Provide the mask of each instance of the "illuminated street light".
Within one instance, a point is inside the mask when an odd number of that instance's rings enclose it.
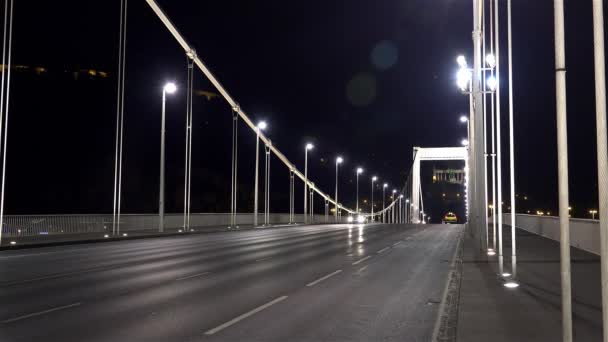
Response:
[[[374,175],[371,179],[371,187],[372,185],[371,192],[371,222],[373,222],[375,221],[374,214],[374,198],[373,200],[374,192],[374,182],[377,181],[378,178],[375,176]]]
[[[159,201],[159,232],[163,232],[164,230],[165,197],[165,143],[166,119],[166,94],[173,94],[177,91],[177,87],[174,83],[170,82],[165,84],[163,88],[162,97],[162,106],[161,129],[161,136],[160,159],[160,178]]]
[[[356,213],[359,214],[359,203],[358,199],[359,189],[359,175],[363,173],[363,168],[359,167],[356,170]]]
[[[386,215],[385,210],[385,191],[388,186],[388,183],[384,183],[383,185],[382,192],[382,204],[383,208],[382,217],[382,223],[386,223],[386,218],[385,220]]]
[[[308,205],[307,195],[308,193],[308,176],[307,169],[308,151],[313,149],[314,145],[311,143],[307,143],[305,146],[305,165],[304,186],[304,223],[307,223],[308,219],[307,217],[308,211],[307,205]]]
[[[467,139],[463,139],[461,142],[462,146],[469,146],[469,141]]]
[[[472,79],[472,72],[468,69],[462,68],[460,69],[459,69],[456,75],[457,83],[458,87],[464,92],[468,90],[470,84]]]
[[[336,159],[336,169],[335,188],[335,214],[334,212],[335,217],[335,221],[338,222],[339,203],[338,200],[338,173],[339,165],[345,160],[340,156],[339,155]]]
[[[460,117],[460,122],[463,123],[467,123],[468,121],[468,117],[463,115],[463,116]]]
[[[254,189],[254,205],[253,226],[257,228],[258,222],[258,202],[259,180],[259,147],[260,135],[261,131],[267,129],[267,123],[264,121],[260,121],[256,126],[256,159],[255,166]]]

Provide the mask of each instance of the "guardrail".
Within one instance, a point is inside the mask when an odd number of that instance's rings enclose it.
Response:
[[[7,238],[30,237],[36,237],[43,241],[45,237],[56,237],[60,235],[97,233],[102,234],[112,234],[113,214],[99,215],[6,215],[3,226],[3,233]],[[123,214],[121,218],[121,232],[158,232],[158,214]],[[191,215],[190,228],[194,230],[212,227],[226,227],[230,225],[231,213],[199,213]],[[169,231],[177,231],[183,228],[183,214],[166,214],[165,219],[165,229]],[[270,222],[273,225],[289,223],[290,214],[270,214]],[[251,226],[254,214],[248,213],[237,214],[237,225]],[[314,218],[313,223],[326,223],[326,216],[318,214]],[[296,222],[303,222],[303,214],[295,215]],[[330,216],[328,223],[334,222],[334,218]]]
[[[599,255],[600,251],[599,224],[599,220],[584,219],[576,218],[570,218],[570,234],[571,246]],[[516,214],[516,226],[521,229],[556,241],[560,241],[559,223],[559,218],[551,216],[544,216],[521,214]],[[503,214],[503,222],[510,222],[510,214]]]

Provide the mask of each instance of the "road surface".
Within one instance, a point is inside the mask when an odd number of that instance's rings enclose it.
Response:
[[[408,341],[429,341],[432,334],[449,267],[462,227],[451,225],[326,225],[182,236],[0,252],[0,341]]]

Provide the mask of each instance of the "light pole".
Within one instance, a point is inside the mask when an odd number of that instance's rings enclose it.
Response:
[[[175,93],[177,89],[176,85],[173,83],[168,83],[163,87],[162,98],[161,132],[160,161],[160,179],[159,202],[159,232],[163,232],[164,230],[165,197],[165,152],[166,110],[166,95]]]
[[[307,169],[308,151],[313,149],[314,145],[310,143],[307,143],[305,147],[305,164],[304,195],[304,223],[307,223],[308,219],[307,218],[307,197],[308,191],[307,193],[308,182]]]
[[[336,168],[335,187],[335,221],[338,222],[338,213],[339,209],[338,194],[338,173],[339,165],[343,162],[343,158],[339,155],[336,159]]]
[[[595,215],[599,212],[596,210],[590,210],[589,213],[592,217],[592,220],[595,220]]]
[[[403,223],[403,209],[402,202],[403,196],[402,193],[399,197],[399,217],[398,221],[399,223]]]
[[[356,212],[358,216],[359,214],[359,203],[358,199],[359,189],[359,175],[363,173],[364,170],[360,167],[356,169]]]
[[[389,184],[385,183],[383,185],[382,199],[383,207],[382,219],[382,223],[386,223],[385,216],[386,218],[385,207],[385,191]]]
[[[371,222],[373,222],[375,221],[374,212],[374,198],[373,200],[374,192],[374,183],[377,179],[376,175],[371,178]]]
[[[410,206],[409,204],[410,200],[408,199],[406,199],[406,203],[405,208],[406,209],[405,214],[405,223],[410,223],[409,220],[410,210]]]
[[[258,201],[259,179],[259,150],[260,132],[268,127],[265,121],[260,121],[256,127],[256,155],[255,170],[254,193],[254,209],[253,226],[256,227],[258,226]]]
[[[391,212],[391,219],[392,223],[395,223],[395,204],[393,204],[393,208]],[[395,196],[398,190],[394,189],[392,191],[392,196],[391,198],[394,203],[395,200]]]

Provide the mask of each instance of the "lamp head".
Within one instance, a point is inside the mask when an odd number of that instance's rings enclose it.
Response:
[[[171,82],[170,82],[166,84],[165,83],[164,89],[163,87],[165,93],[172,94],[173,94],[177,91],[177,87],[175,83]]]

